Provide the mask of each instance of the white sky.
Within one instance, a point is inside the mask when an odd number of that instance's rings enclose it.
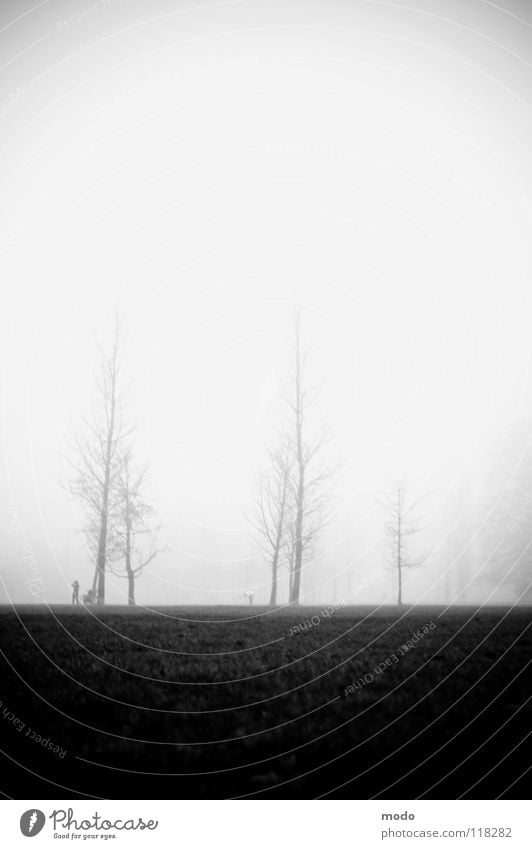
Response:
[[[462,471],[478,461],[505,422],[531,409],[530,207],[530,24],[483,2],[437,4],[428,0],[417,13],[396,3],[250,2],[179,5],[167,3],[47,3],[3,31],[8,61],[2,88],[3,299],[0,321],[3,400],[4,598],[28,601],[28,567],[8,511],[15,510],[38,565],[48,601],[66,600],[73,577],[88,585],[92,571],[74,531],[80,515],[60,486],[64,476],[65,434],[90,406],[96,335],[104,338],[118,300],[128,329],[127,368],[133,381],[132,416],[139,424],[139,457],[150,465],[153,497],[172,551],[159,558],[139,595],[145,602],[194,600],[202,583],[231,591],[222,600],[237,600],[241,588],[252,583],[263,596],[269,573],[255,562],[243,515],[264,456],[263,443],[275,422],[289,349],[292,303],[302,303],[313,380],[321,387],[319,413],[333,431],[331,451],[343,464],[337,485],[337,518],[327,534],[326,583],[376,537],[375,499],[392,474],[405,470],[420,489],[436,489],[435,513]],[[429,570],[412,591],[430,590],[435,575]],[[370,571],[382,565],[378,545],[364,567]],[[532,19],[526,5],[506,4],[507,11]],[[308,591],[323,583],[315,563]],[[119,601],[125,588],[118,584],[109,597]],[[5,8],[6,25],[18,15]]]

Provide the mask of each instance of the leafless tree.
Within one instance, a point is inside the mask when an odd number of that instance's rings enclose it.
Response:
[[[255,514],[253,520],[253,525],[258,534],[260,544],[268,559],[271,569],[271,578],[270,605],[277,604],[278,572],[285,547],[285,542],[290,519],[291,501],[291,464],[292,460],[290,439],[283,437],[280,446],[268,454],[268,466],[261,476],[257,493]]]
[[[145,498],[146,468],[134,467],[132,448],[128,446],[120,457],[119,470],[114,483],[115,487],[114,498],[116,506],[114,513],[112,530],[113,550],[110,567],[115,576],[128,579],[128,604],[132,606],[136,604],[135,597],[135,581],[141,575],[143,570],[163,549],[157,547],[157,530],[153,524],[154,510]]]
[[[301,572],[313,549],[313,545],[327,518],[327,506],[329,502],[329,486],[332,470],[324,470],[321,460],[323,450],[327,442],[327,434],[310,429],[310,411],[317,399],[317,393],[310,393],[307,386],[307,357],[302,345],[301,328],[301,311],[297,309],[294,318],[294,341],[292,367],[283,397],[285,412],[285,421],[277,447],[268,452],[268,466],[260,479],[252,525],[258,533],[261,546],[268,558],[272,575],[270,604],[277,604],[279,567],[284,566],[289,570],[289,604],[299,604],[301,589]]]
[[[120,385],[122,358],[120,328],[118,318],[115,323],[113,339],[109,351],[100,348],[101,366],[96,382],[96,396],[91,420],[85,422],[84,435],[75,433],[73,443],[73,457],[70,462],[71,470],[69,489],[85,506],[87,521],[84,529],[89,548],[95,556],[95,570],[92,589],[94,598],[99,605],[105,604],[105,576],[111,542],[110,538],[113,514],[116,509],[116,481],[120,465],[120,450],[127,433],[124,417],[124,395]]]
[[[398,479],[393,482],[388,494],[382,503],[385,513],[385,531],[388,543],[388,562],[391,568],[397,572],[397,605],[403,605],[403,569],[421,565],[423,558],[414,555],[413,551],[415,538],[421,529],[416,513],[419,504],[423,499],[417,499],[414,503],[410,500],[404,480]]]
[[[303,349],[301,327],[301,310],[297,308],[294,318],[294,342],[292,370],[285,398],[292,437],[291,441],[293,456],[291,471],[292,524],[290,537],[291,555],[290,593],[289,600],[291,604],[298,604],[300,599],[302,570],[319,532],[327,519],[327,503],[329,499],[329,482],[333,473],[332,469],[325,470],[320,464],[320,459],[327,440],[327,432],[317,433],[311,431],[309,419],[311,409],[317,399],[317,393],[309,391],[307,376],[307,352]]]

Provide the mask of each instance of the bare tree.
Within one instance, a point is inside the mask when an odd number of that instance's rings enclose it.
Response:
[[[285,436],[277,449],[269,451],[268,456],[269,463],[266,471],[262,473],[259,483],[253,525],[258,534],[260,544],[268,559],[271,569],[271,587],[269,605],[277,605],[278,572],[284,550],[291,506],[291,481],[290,477],[292,460],[290,440]]]
[[[141,575],[143,570],[161,551],[157,546],[157,530],[152,523],[154,512],[150,504],[145,500],[144,491],[146,480],[146,467],[135,468],[131,446],[121,454],[118,474],[115,479],[115,501],[116,507],[112,529],[113,551],[110,568],[115,576],[128,579],[128,604],[132,606],[136,604],[135,597],[135,581]]]
[[[293,520],[290,543],[291,549],[290,604],[298,604],[300,599],[302,569],[317,536],[326,521],[326,506],[328,498],[328,484],[333,470],[325,470],[318,465],[320,455],[327,441],[326,434],[312,433],[309,426],[309,412],[317,397],[317,393],[310,393],[307,384],[307,353],[303,350],[301,328],[301,310],[297,308],[294,318],[294,339],[293,364],[288,390],[285,396],[292,433],[293,462],[291,468],[291,487]]]
[[[96,396],[92,419],[85,422],[85,435],[74,434],[74,458],[70,461],[71,471],[69,490],[84,503],[88,521],[84,529],[89,548],[95,556],[95,570],[92,589],[93,596],[99,605],[105,604],[105,576],[110,544],[111,517],[116,507],[114,500],[116,478],[119,468],[120,447],[127,434],[124,421],[124,397],[120,388],[121,354],[120,329],[118,319],[115,323],[113,339],[109,351],[100,349],[101,362],[100,371],[96,383]]]
[[[403,569],[421,565],[422,559],[413,555],[414,539],[421,529],[415,514],[418,505],[422,499],[418,499],[414,502],[410,501],[404,480],[400,479],[394,481],[387,496],[382,503],[386,515],[385,524],[385,530],[389,546],[388,553],[388,561],[391,568],[395,570],[397,575],[397,605],[403,605]]]
[[[270,604],[277,604],[279,567],[284,566],[289,570],[289,604],[299,604],[301,589],[301,573],[305,562],[309,557],[316,539],[327,518],[326,509],[329,496],[328,485],[333,470],[325,471],[320,464],[320,455],[327,441],[326,434],[313,432],[310,427],[310,410],[317,398],[317,393],[310,394],[306,382],[307,357],[302,345],[301,330],[301,311],[297,309],[294,318],[294,343],[292,368],[283,398],[287,412],[278,447],[268,452],[269,464],[260,479],[252,525],[258,533],[261,547],[268,557],[272,574]]]

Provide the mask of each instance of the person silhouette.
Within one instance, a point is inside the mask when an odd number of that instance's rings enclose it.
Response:
[[[79,606],[79,583],[76,579],[72,584],[72,604],[76,605],[77,603]]]

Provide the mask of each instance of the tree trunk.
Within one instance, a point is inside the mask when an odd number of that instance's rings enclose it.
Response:
[[[294,565],[293,569],[292,588],[290,602],[292,604],[298,604],[300,597],[301,579],[302,557],[302,510],[298,504],[296,517],[295,534],[296,535],[295,544]],[[298,502],[300,496],[298,494]]]
[[[277,603],[277,572],[276,568],[272,566],[272,577],[271,590],[269,604],[271,606],[275,606]]]
[[[107,532],[107,504],[103,508],[100,527],[96,569],[97,576],[96,601],[98,605],[105,605],[105,574],[106,554]],[[104,497],[107,503],[107,498]]]
[[[126,518],[126,537],[125,560],[126,570],[128,581],[128,606],[135,606],[135,574],[131,564],[131,521],[129,512],[130,506],[129,500],[127,497],[126,502],[127,515]]]
[[[135,595],[135,576],[133,571],[129,570],[127,574],[128,578],[128,606],[136,606]]]
[[[301,576],[303,553],[303,515],[305,492],[305,463],[303,453],[303,405],[301,379],[300,323],[298,318],[296,324],[295,388],[295,436],[296,458],[298,474],[298,483],[296,499],[294,569],[290,604],[298,604],[300,598]]]
[[[279,558],[283,537],[285,522],[285,514],[288,483],[288,467],[286,464],[285,469],[285,473],[279,519],[277,526],[276,533],[275,547],[272,560],[272,579],[270,601],[270,605],[276,605],[277,601],[277,578]]]
[[[272,564],[272,577],[270,598],[269,602],[270,606],[275,606],[277,602],[277,582],[278,560],[278,553],[276,552],[273,559]]]
[[[98,576],[97,605],[105,605],[105,575],[107,552],[108,518],[110,492],[111,484],[111,469],[113,457],[113,444],[115,439],[116,413],[117,369],[117,341],[115,337],[110,375],[110,382],[107,413],[107,428],[105,450],[105,463],[102,499],[101,521],[98,545],[97,566]]]
[[[402,604],[402,544],[403,546],[402,537],[402,514],[403,506],[401,497],[399,495],[398,500],[397,529],[397,558],[398,580],[398,591],[397,602],[400,607]]]
[[[114,437],[115,393],[114,382],[113,384],[111,402],[111,411],[110,420],[107,437],[104,486],[102,496],[102,507],[97,559],[98,582],[97,591],[97,605],[105,605],[105,574],[107,551],[108,519],[109,501],[111,481],[112,446]]]

